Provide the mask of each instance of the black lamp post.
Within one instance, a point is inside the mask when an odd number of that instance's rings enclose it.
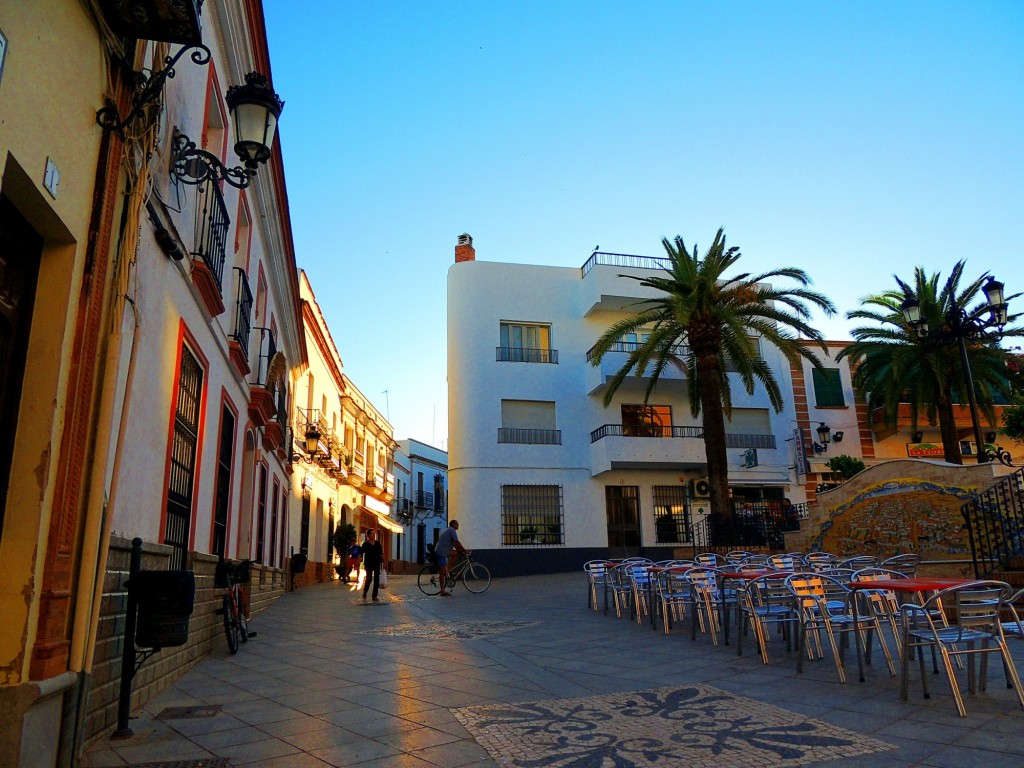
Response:
[[[942,327],[930,333],[927,317],[922,317],[920,302],[916,298],[909,296],[903,301],[901,308],[905,321],[926,344],[936,347],[957,342],[965,378],[978,464],[987,463],[991,457],[984,441],[978,417],[975,389],[965,342],[968,338],[999,342],[1002,337],[1002,330],[1008,319],[1008,306],[1004,298],[1004,284],[989,276],[982,289],[986,298],[986,305],[971,312],[957,304],[955,294],[951,294],[949,310],[944,314]],[[986,309],[989,313],[987,320],[981,316]]]
[[[180,133],[175,136],[173,147],[172,174],[182,182],[196,185],[208,180],[224,181],[238,188],[249,187],[260,166],[269,159],[277,125],[284,103],[270,86],[266,77],[256,72],[249,72],[245,85],[229,87],[225,97],[227,102],[236,139],[234,149],[245,167],[228,168],[214,155],[200,148],[187,136]]]

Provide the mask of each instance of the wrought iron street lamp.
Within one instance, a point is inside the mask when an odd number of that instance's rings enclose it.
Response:
[[[190,184],[199,184],[207,180],[224,181],[237,188],[244,188],[250,185],[260,166],[269,159],[277,125],[284,103],[270,86],[266,77],[256,72],[249,72],[245,85],[230,87],[225,96],[236,138],[234,149],[245,167],[228,168],[214,155],[200,148],[187,136],[180,133],[175,136],[173,146],[172,174],[180,181]]]
[[[978,463],[985,463],[996,457],[1006,464],[1005,451],[998,449],[993,452],[988,449],[983,439],[978,415],[975,389],[966,346],[967,338],[993,342],[1000,342],[1008,316],[1008,305],[1004,297],[1004,284],[987,275],[987,281],[982,288],[986,298],[986,304],[969,311],[957,303],[955,295],[951,293],[950,307],[944,315],[941,328],[930,331],[927,318],[922,315],[920,301],[909,295],[902,303],[901,308],[905,321],[925,344],[933,347],[946,346],[955,341],[958,346],[965,379]],[[985,311],[989,313],[988,319],[983,316]]]

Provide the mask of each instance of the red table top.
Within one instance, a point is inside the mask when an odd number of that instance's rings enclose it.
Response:
[[[891,579],[857,582],[852,582],[848,585],[850,589],[883,589],[896,592],[918,592],[935,591],[971,583],[976,579],[936,578],[920,578]]]
[[[787,577],[793,575],[793,571],[781,571],[769,569],[754,571],[718,571],[718,575],[724,579],[741,580],[751,580],[766,576],[772,576]]]

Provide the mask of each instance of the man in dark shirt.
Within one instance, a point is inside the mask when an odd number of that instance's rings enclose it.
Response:
[[[378,594],[380,570],[383,558],[383,550],[381,545],[377,540],[377,533],[374,528],[367,531],[365,542],[359,547],[362,554],[365,574],[362,598],[365,602],[372,581],[373,587],[372,598],[373,602],[379,602]]]

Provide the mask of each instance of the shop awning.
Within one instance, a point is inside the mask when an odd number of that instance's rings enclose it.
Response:
[[[382,527],[393,533],[404,533],[404,527],[392,520],[389,516],[364,505],[360,505],[359,509],[363,512],[374,516]]]

